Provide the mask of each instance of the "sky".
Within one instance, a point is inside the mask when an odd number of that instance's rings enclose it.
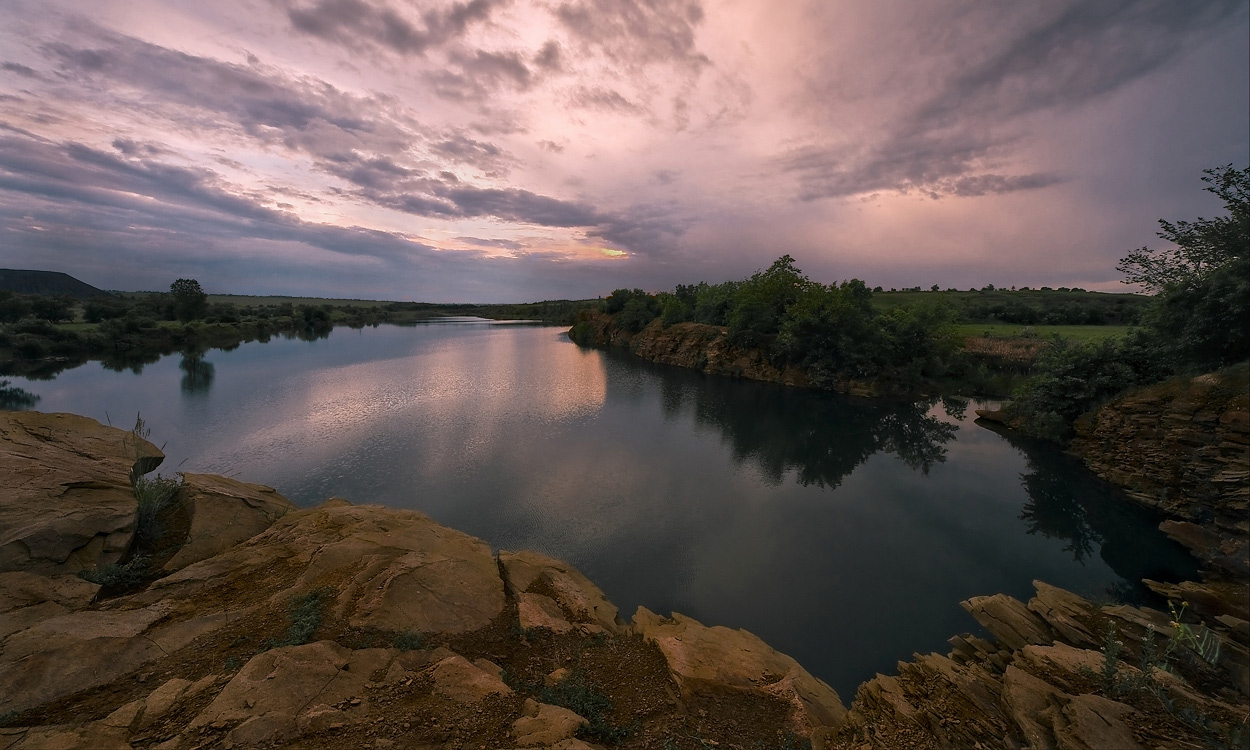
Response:
[[[670,290],[675,284],[743,278],[787,253],[813,279],[827,283],[854,278],[885,287],[1053,286],[1125,292],[1115,262],[1137,246],[1160,246],[1156,221],[1220,214],[1219,199],[1203,192],[1202,169],[1250,162],[1250,11],[1242,0],[1038,0],[1026,3],[961,0],[466,0],[196,0],[5,0],[0,5],[0,267],[63,271],[105,290],[158,290],[180,277],[196,278],[208,292],[432,301],[512,302],[605,296],[618,287]]]

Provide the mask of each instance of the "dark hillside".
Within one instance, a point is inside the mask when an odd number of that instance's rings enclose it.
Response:
[[[38,270],[22,270],[0,269],[0,290],[25,295],[37,295],[53,297],[65,295],[78,299],[86,299],[103,296],[109,296],[108,292],[103,291],[64,273]]]

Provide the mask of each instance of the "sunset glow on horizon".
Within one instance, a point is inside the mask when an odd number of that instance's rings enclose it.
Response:
[[[1135,247],[1158,245],[1156,220],[1212,216],[1221,204],[1202,190],[1202,169],[1250,162],[1250,17],[1244,0],[999,3],[855,1],[778,4],[747,0],[438,0],[224,0],[220,2],[11,0],[0,14],[0,267],[63,271],[106,290],[165,289],[175,277],[196,277],[208,292],[502,303],[602,296],[621,286],[668,290],[677,284],[742,278],[787,253],[815,281],[861,278],[871,287],[1067,286],[1122,292],[1116,261]]]

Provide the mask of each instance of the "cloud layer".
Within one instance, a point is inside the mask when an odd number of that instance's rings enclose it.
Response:
[[[785,6],[706,0],[580,0],[552,3],[500,0],[414,4],[392,0],[279,0],[173,12],[155,0],[97,5],[19,0],[0,12],[0,227],[6,266],[63,270],[109,288],[159,288],[192,273],[212,290],[395,298],[505,300],[596,296],[619,286],[670,287],[673,283],[744,275],[788,251],[817,279],[866,278],[875,285],[1077,284],[1113,289],[1115,258],[1150,239],[1154,219],[1206,209],[1197,178],[1204,167],[1247,160],[1247,3],[1234,0],[1008,4],[866,2]]]

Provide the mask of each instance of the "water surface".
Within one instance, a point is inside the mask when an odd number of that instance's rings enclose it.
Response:
[[[531,548],[570,561],[596,582],[627,617],[638,605],[752,631],[833,685],[848,704],[858,684],[916,652],[947,651],[946,638],[977,627],[957,604],[970,596],[1005,592],[1027,600],[1033,578],[1104,599],[1141,596],[1140,577],[1174,580],[1195,570],[1189,555],[1155,529],[1159,518],[1122,500],[1074,461],[1048,446],[1005,437],[975,425],[958,403],[876,402],[714,377],[573,345],[559,328],[462,322],[335,331],[323,341],[275,340],[191,357],[171,356],[136,372],[112,372],[93,362],[46,381],[11,380],[40,397],[35,409],[83,414],[129,428],[139,411],[169,457],[162,470],[219,473],[270,485],[303,506],[334,496],[416,510],[506,549]]]

